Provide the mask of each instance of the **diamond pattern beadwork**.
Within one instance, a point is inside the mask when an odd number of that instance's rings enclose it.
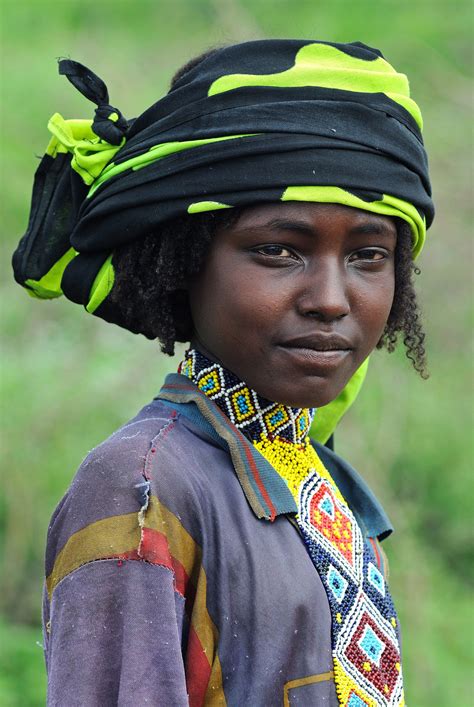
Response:
[[[378,637],[368,624],[365,628],[362,636],[358,643],[359,646],[369,659],[379,667],[381,655],[385,648],[385,644]]]
[[[370,543],[365,541],[357,521],[310,442],[308,433],[315,411],[292,408],[266,400],[239,380],[236,376],[192,349],[180,367],[180,372],[193,380],[202,392],[217,404],[286,482],[297,504],[296,521],[309,554],[326,590],[332,618],[332,646],[335,684],[339,703],[345,707],[402,707],[404,700],[396,615],[383,575],[377,567],[375,554]]]
[[[368,580],[372,586],[378,590],[382,596],[385,596],[385,582],[383,576],[377,568],[373,563],[369,563],[368,568]]]
[[[330,565],[329,570],[327,574],[327,584],[334,596],[337,601],[341,602],[344,597],[348,584],[348,583],[341,574],[337,571],[333,565]]]
[[[366,707],[370,704],[367,702],[358,695],[357,695],[355,691],[352,691],[346,704],[347,706],[348,707]]]
[[[265,399],[240,381],[235,375],[218,364],[211,361],[196,350],[192,349],[187,352],[185,360],[180,364],[179,372],[192,380],[204,394],[214,401],[237,427],[252,440],[258,440],[263,436],[272,438],[276,436],[294,443],[302,442],[308,434],[315,411],[310,409],[291,408]]]
[[[300,517],[306,534],[331,556],[337,558],[338,565],[342,566],[349,577],[358,583],[362,578],[362,556],[363,540],[361,532],[357,524],[353,522],[353,517],[345,503],[337,497],[329,480],[313,476],[310,482],[301,488],[300,507],[302,511]]]
[[[254,405],[250,391],[245,385],[244,385],[232,393],[230,397],[230,402],[234,416],[237,422],[241,423],[254,417],[256,413],[255,405]]]

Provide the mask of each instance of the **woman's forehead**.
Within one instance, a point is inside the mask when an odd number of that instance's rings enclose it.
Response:
[[[343,217],[347,223],[351,223],[355,226],[366,224],[373,224],[385,230],[396,232],[396,226],[395,221],[392,217],[376,214],[372,212],[345,205],[329,203],[301,202],[297,201],[283,203],[279,202],[255,205],[243,209],[233,227],[238,228],[253,226],[279,225],[287,220],[310,225],[334,216]]]

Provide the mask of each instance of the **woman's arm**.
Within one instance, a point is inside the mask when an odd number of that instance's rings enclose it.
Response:
[[[120,560],[112,559],[89,562],[68,575],[55,587],[50,604],[46,598],[44,611],[45,633],[45,652],[48,671],[48,705],[88,706],[127,705],[188,705],[182,650],[184,612],[184,597],[175,590],[173,572],[166,567],[137,560]]]

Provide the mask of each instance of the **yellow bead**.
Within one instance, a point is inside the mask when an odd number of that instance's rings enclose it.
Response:
[[[334,494],[340,501],[345,502],[334,482],[322,463],[307,436],[302,440],[301,444],[295,444],[277,437],[270,439],[262,433],[259,440],[253,443],[258,450],[276,470],[285,481],[294,498],[298,501],[300,486],[310,473],[315,473],[329,482]],[[341,514],[337,508],[335,522],[342,527]],[[348,527],[352,529],[349,522]]]

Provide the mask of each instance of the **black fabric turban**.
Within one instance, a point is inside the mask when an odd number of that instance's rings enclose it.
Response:
[[[106,85],[83,65],[67,60],[60,61],[60,70],[85,95],[98,105],[95,120],[65,120],[56,113],[47,125],[53,136],[36,174],[28,229],[13,257],[15,278],[36,297],[49,298],[64,295],[102,318],[123,325],[118,312],[108,299],[114,283],[114,248],[153,233],[160,236],[160,223],[179,215],[272,201],[310,201],[338,203],[404,219],[412,228],[414,256],[420,251],[434,214],[425,152],[421,135],[422,123],[419,108],[410,97],[407,77],[396,72],[378,51],[360,43],[336,44],[305,40],[262,40],[216,50],[183,76],[170,92],[133,121],[127,122],[116,108],[110,107]]]

